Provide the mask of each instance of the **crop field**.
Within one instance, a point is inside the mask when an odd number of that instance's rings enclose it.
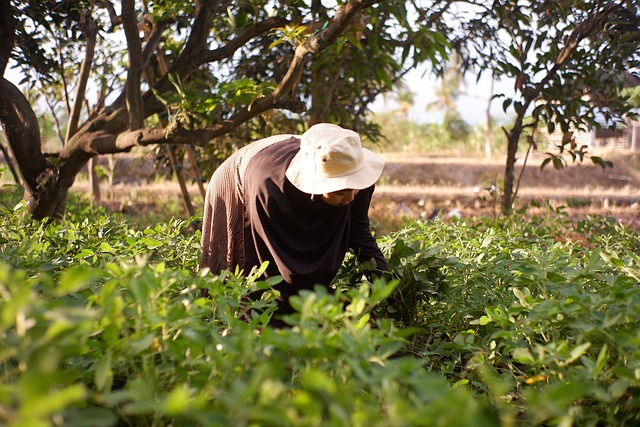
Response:
[[[48,224],[31,221],[18,195],[6,188],[0,194],[0,425],[17,426],[555,426],[637,425],[640,421],[640,337],[637,325],[640,308],[640,238],[636,230],[610,217],[590,214],[576,221],[564,210],[550,205],[506,218],[405,219],[403,225],[378,238],[391,267],[388,276],[366,279],[352,256],[346,258],[332,294],[321,288],[301,294],[291,301],[297,312],[286,319],[290,327],[278,329],[265,325],[274,310],[273,293],[258,301],[247,300],[248,293],[268,286],[255,270],[245,277],[233,271],[218,276],[199,269],[199,231],[189,228],[189,222],[175,219],[143,227],[118,214],[89,205],[79,194],[71,194],[66,219]],[[201,298],[200,289],[207,289],[212,298]]]

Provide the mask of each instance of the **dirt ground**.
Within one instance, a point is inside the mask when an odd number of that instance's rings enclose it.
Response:
[[[386,164],[383,176],[377,188],[372,209],[372,219],[385,219],[383,223],[393,222],[397,217],[418,218],[431,218],[438,216],[443,219],[453,216],[467,218],[499,214],[499,193],[491,190],[501,187],[505,164],[504,159],[485,160],[472,158],[426,157],[413,155],[385,154]],[[578,220],[589,214],[610,216],[640,231],[640,153],[633,154],[627,151],[597,153],[607,160],[613,161],[614,167],[604,169],[588,160],[582,163],[573,163],[569,161],[565,169],[555,170],[550,164],[540,171],[542,156],[531,157],[520,181],[518,192],[518,207],[535,201],[542,205],[563,206],[570,218]],[[522,170],[522,161],[516,167],[517,177]],[[536,213],[534,208],[529,208],[529,213]]]
[[[400,227],[404,219],[431,218],[438,217],[445,220],[454,216],[465,218],[499,215],[499,193],[490,189],[500,189],[504,170],[504,158],[489,159],[427,156],[411,154],[385,153],[386,166],[375,192],[371,210],[372,225],[380,235]],[[550,164],[541,172],[540,167],[543,157],[531,157],[521,179],[518,194],[518,207],[535,200],[542,205],[563,206],[570,218],[578,220],[589,214],[610,216],[640,231],[640,154],[627,151],[610,151],[596,154],[613,162],[614,168],[603,169],[589,161],[574,164],[570,160],[564,170],[555,170]],[[115,178],[111,184],[103,180],[101,184],[102,202],[108,209],[139,217],[144,216],[160,220],[165,216],[188,215],[183,205],[179,186],[175,180],[160,179],[155,172],[152,161],[122,154],[111,167]],[[197,216],[202,212],[202,198],[200,188],[189,174],[189,166],[186,160],[183,169],[188,174],[188,189]],[[89,194],[90,189],[86,177],[79,177],[71,191]],[[522,161],[517,161],[516,174],[522,170]],[[536,213],[534,208],[529,208],[529,213]]]

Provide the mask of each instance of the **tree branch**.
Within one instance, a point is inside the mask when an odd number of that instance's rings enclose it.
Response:
[[[141,43],[138,28],[138,24],[135,13],[135,0],[122,0],[122,11],[121,15],[128,48],[128,54],[129,62],[127,78],[125,89],[126,93],[126,102],[129,119],[128,124],[129,129],[135,130],[142,127],[144,117],[141,91],[140,86],[142,71],[142,58]]]
[[[163,32],[166,27],[166,21],[160,21],[162,22],[153,23],[151,32],[148,36],[144,47],[142,51],[142,69],[146,68],[157,49]]]
[[[40,184],[39,180],[47,170],[53,170],[53,166],[49,163],[41,152],[40,144],[41,144],[38,120],[28,101],[17,87],[4,78],[0,78],[0,122],[3,127],[9,144],[23,176],[27,193],[34,194]]]
[[[0,77],[3,76],[13,48],[15,40],[15,32],[17,25],[17,20],[14,16],[10,0],[0,0]]]
[[[230,57],[240,48],[250,41],[250,40],[275,28],[282,27],[290,23],[287,19],[279,17],[271,17],[243,30],[236,37],[220,48],[212,50],[208,50],[198,53],[194,58],[194,65],[198,66],[203,64],[221,60]]]
[[[338,11],[325,30],[312,37],[297,48],[294,57],[287,73],[274,92],[255,101],[249,106],[237,112],[234,116],[220,124],[205,128],[192,130],[178,128],[139,130],[132,132],[124,132],[121,112],[116,109],[98,121],[91,123],[83,130],[84,135],[62,150],[60,154],[60,158],[70,158],[77,149],[91,155],[124,152],[135,146],[167,143],[204,145],[214,138],[227,133],[248,120],[266,111],[279,108],[294,111],[304,111],[305,105],[303,101],[289,99],[288,95],[298,82],[300,73],[304,65],[303,61],[306,55],[316,53],[334,43],[338,37],[358,16],[362,9],[382,0],[351,0]],[[205,51],[195,49],[206,37],[194,34],[209,26],[204,23],[210,23],[213,8],[200,4],[189,43],[190,48],[186,48],[169,72],[180,70],[192,70],[193,64],[189,59],[192,52],[199,52],[196,56],[198,63],[204,63],[203,52],[207,52],[207,60],[212,60],[226,50]],[[230,45],[226,52],[238,48],[255,36],[284,23],[282,19],[270,19],[266,24],[254,26],[242,32]],[[148,114],[154,111],[151,90],[145,96],[146,103],[144,111]],[[162,88],[163,81],[169,82],[165,75],[155,86],[156,90]]]
[[[225,11],[231,0],[215,1],[197,0],[194,19],[189,36],[182,52],[169,69],[169,73],[178,75],[183,82],[194,70],[195,59],[198,55],[207,50],[208,38],[215,14]],[[144,117],[148,116],[161,111],[162,105],[155,97],[152,90],[148,90],[143,97],[143,104],[145,108]],[[161,93],[173,90],[167,74],[157,81],[153,89]],[[123,107],[126,100],[126,89],[125,93],[121,93],[114,102],[110,105],[109,109],[117,109]]]
[[[270,109],[285,109],[296,112],[302,112],[306,106],[304,102],[296,100],[285,100],[270,104],[266,103],[254,104],[250,107],[242,110],[232,118],[221,123],[206,128],[188,129],[178,126],[166,128],[143,129],[121,133],[111,133],[100,130],[86,133],[74,140],[74,147],[65,147],[60,153],[60,158],[69,158],[78,150],[85,152],[91,156],[99,154],[112,154],[127,151],[137,146],[145,146],[157,144],[183,144],[204,146],[214,138],[226,134],[248,120]]]
[[[97,4],[107,9],[110,18],[111,26],[108,31],[110,32],[114,30],[116,26],[120,25],[122,22],[121,16],[118,16],[112,3],[107,0],[103,1],[98,1]]]
[[[528,100],[524,107],[528,107],[543,89],[548,82],[552,79],[571,57],[580,43],[589,36],[593,34],[596,28],[602,24],[610,15],[614,11],[613,7],[608,7],[601,13],[595,13],[593,19],[579,23],[567,39],[567,43],[563,47],[559,53],[552,67],[544,77],[535,85],[531,94],[527,98]]]
[[[345,5],[340,7],[325,29],[312,36],[296,48],[292,61],[288,70],[283,79],[271,95],[275,99],[292,92],[298,84],[304,65],[306,56],[312,54],[319,52],[335,42],[340,35],[351,25],[358,16],[362,9],[368,7],[381,1],[382,0],[349,0]]]
[[[173,65],[169,72],[178,74],[182,78],[186,77],[184,73],[188,73],[192,68],[195,63],[195,58],[207,50],[209,36],[214,16],[221,13],[225,12],[232,0],[216,1],[198,0],[196,3],[196,9],[194,22],[192,26],[192,30],[186,43],[183,52]]]
[[[83,17],[84,23],[84,34],[86,41],[86,48],[84,57],[81,65],[79,79],[73,106],[70,112],[66,135],[64,142],[68,141],[77,131],[81,110],[85,97],[86,88],[92,68],[96,42],[97,34],[97,28],[91,16],[91,12],[87,12]]]

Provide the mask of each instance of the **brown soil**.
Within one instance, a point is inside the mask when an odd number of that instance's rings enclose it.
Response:
[[[438,217],[445,220],[453,216],[468,218],[497,215],[499,211],[499,192],[490,192],[491,185],[499,189],[504,171],[504,159],[485,160],[476,158],[442,157],[387,153],[385,170],[378,184],[371,209],[371,220],[380,235],[400,227],[404,219],[431,218]],[[534,200],[542,205],[563,206],[570,218],[578,220],[589,214],[610,216],[640,231],[640,153],[633,154],[627,151],[600,153],[603,158],[613,161],[615,167],[604,169],[588,160],[582,163],[569,163],[564,170],[555,170],[550,164],[541,172],[540,165],[543,157],[531,158],[521,180],[518,192],[518,206],[523,206]],[[152,161],[120,155],[115,166],[113,184],[102,182],[102,203],[112,210],[123,212],[138,218],[144,217],[152,221],[178,215],[188,216],[183,204],[179,187],[175,180],[157,179]],[[202,212],[202,196],[199,188],[190,175],[188,188],[197,216]],[[71,191],[89,194],[89,186],[85,178],[79,178]],[[516,172],[520,174],[522,161],[518,161]],[[185,161],[184,170],[189,173],[189,166]],[[536,208],[529,208],[528,212],[535,213]]]
[[[377,188],[372,211],[372,220],[382,220],[384,228],[392,223],[398,225],[397,218],[432,218],[436,216],[445,219],[454,216],[465,218],[496,215],[500,212],[499,193],[505,166],[504,159],[446,158],[385,154],[387,162],[383,176]],[[570,218],[578,220],[590,214],[610,216],[640,231],[640,153],[621,152],[602,153],[602,157],[613,161],[615,167],[604,169],[588,160],[582,163],[569,163],[563,170],[556,170],[549,165],[540,171],[541,157],[530,158],[520,181],[518,192],[518,206],[528,205],[532,200],[545,207],[547,203],[557,208],[562,205]],[[547,209],[530,207],[528,211],[533,213]],[[521,172],[522,166],[520,161],[516,169],[517,175]],[[494,193],[490,190],[493,185],[499,191]]]

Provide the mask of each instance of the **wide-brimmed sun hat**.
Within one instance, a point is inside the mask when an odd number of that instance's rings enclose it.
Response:
[[[378,180],[382,173],[384,166],[384,161],[381,157],[369,150],[362,147],[359,135],[355,132],[336,125],[325,123],[320,123],[313,126],[301,135],[300,150],[293,158],[286,171],[286,176],[293,185],[303,192],[310,194],[323,194],[346,189],[362,189],[370,187]]]

